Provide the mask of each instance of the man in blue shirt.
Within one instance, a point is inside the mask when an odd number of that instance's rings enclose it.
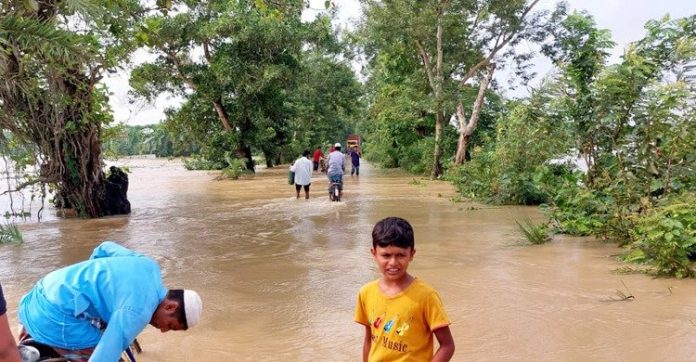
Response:
[[[359,177],[359,170],[361,153],[360,152],[357,145],[354,145],[352,149],[350,154],[351,158],[351,162],[352,166],[351,171],[351,176],[355,175]]]
[[[90,259],[52,272],[37,282],[33,289],[20,300],[18,316],[24,329],[22,338],[29,336],[38,342],[50,346],[63,356],[78,356],[76,360],[112,362],[118,361],[121,354],[133,341],[148,323],[164,332],[171,330],[186,330],[199,322],[202,306],[200,296],[192,290],[168,290],[163,287],[160,269],[155,260],[108,241],[95,248]]]

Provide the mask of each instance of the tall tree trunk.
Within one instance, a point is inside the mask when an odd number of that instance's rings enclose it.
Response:
[[[76,130],[65,129],[48,136],[54,140],[40,148],[57,163],[58,176],[57,193],[65,198],[65,206],[74,208],[79,215],[91,217],[130,213],[130,204],[127,198],[128,176],[119,169],[112,166],[112,175],[107,179],[104,174],[101,153],[101,124],[84,120],[89,114],[93,113],[94,89],[97,80],[83,74],[73,69],[66,73],[72,75],[54,83],[58,91],[64,93],[66,97],[72,101],[54,121],[56,125],[72,124],[79,125]]]
[[[255,172],[255,163],[252,157],[252,153],[250,147],[246,145],[241,145],[240,147],[240,151],[245,159],[246,160],[245,165],[247,170],[253,172]]]
[[[480,84],[478,94],[473,106],[472,113],[468,122],[465,122],[464,109],[461,100],[458,100],[457,109],[457,116],[459,124],[459,139],[454,164],[459,165],[463,164],[468,145],[468,141],[476,129],[485,98],[485,94],[489,86],[496,66],[492,63],[488,72]]]
[[[435,134],[435,143],[433,153],[433,162],[431,172],[431,178],[435,179],[442,174],[441,153],[441,140],[444,121],[444,113],[440,110],[441,106],[436,106]]]
[[[445,120],[445,115],[442,109],[443,96],[442,91],[444,79],[443,70],[443,60],[442,37],[443,31],[442,18],[447,1],[442,1],[438,3],[437,16],[436,43],[436,63],[434,71],[431,67],[429,56],[422,44],[416,40],[416,45],[422,58],[424,67],[432,90],[434,94],[435,132],[435,142],[433,152],[433,162],[431,170],[431,178],[435,179],[442,174],[441,155],[441,141]]]

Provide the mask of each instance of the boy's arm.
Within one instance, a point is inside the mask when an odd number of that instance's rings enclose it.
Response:
[[[434,333],[438,341],[439,345],[438,349],[433,357],[432,362],[445,362],[450,361],[453,355],[455,350],[455,346],[454,342],[449,326],[445,326],[434,330],[433,334]]]
[[[0,315],[0,361],[7,362],[21,362],[18,349],[13,336],[10,330],[8,322],[7,315],[4,313]]]
[[[367,362],[368,360],[369,353],[371,348],[371,327],[366,325],[364,325],[365,329],[365,335],[363,345],[363,362]]]

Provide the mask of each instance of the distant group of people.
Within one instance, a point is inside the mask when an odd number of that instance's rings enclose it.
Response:
[[[290,171],[294,173],[294,183],[296,191],[296,198],[300,199],[300,192],[303,188],[305,199],[309,199],[309,195],[311,183],[312,171],[316,172],[320,171],[327,174],[329,184],[335,184],[339,191],[339,200],[342,196],[343,190],[343,176],[345,172],[345,156],[341,151],[341,143],[335,143],[330,149],[328,156],[325,158],[321,146],[317,146],[312,155],[312,161],[309,160],[310,150],[304,150],[299,158],[290,167]],[[351,159],[351,175],[359,176],[360,160],[362,155],[357,145],[348,151]]]

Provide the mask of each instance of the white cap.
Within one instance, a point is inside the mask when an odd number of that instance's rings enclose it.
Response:
[[[183,295],[186,321],[188,328],[195,326],[199,322],[202,311],[202,301],[198,293],[192,290],[185,289]]]
[[[334,147],[341,147],[341,144],[337,142],[337,143],[334,144]]]

